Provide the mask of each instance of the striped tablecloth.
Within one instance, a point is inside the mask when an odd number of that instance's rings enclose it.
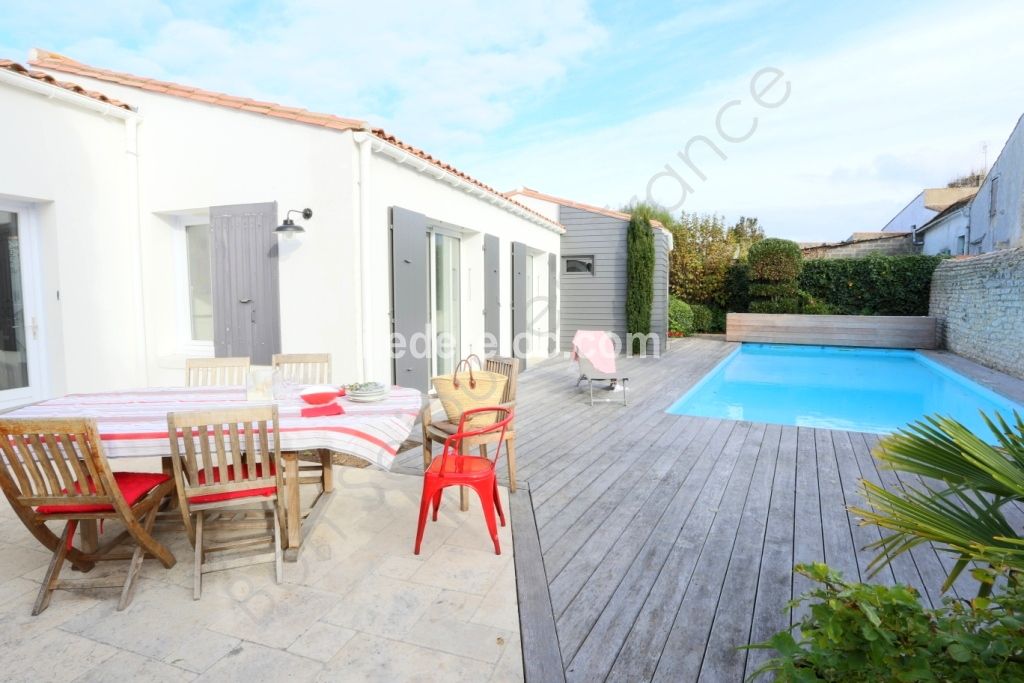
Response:
[[[5,414],[4,418],[54,418],[87,417],[96,419],[108,458],[167,456],[169,452],[167,433],[167,413],[176,411],[201,410],[258,405],[246,401],[244,387],[149,388],[107,393],[74,394],[37,403]],[[421,393],[413,389],[394,387],[387,398],[377,403],[355,403],[344,397],[337,399],[345,411],[344,415],[310,418],[302,417],[299,411],[308,406],[299,398],[274,401],[279,407],[281,450],[327,449],[359,457],[384,469],[391,469],[400,444],[409,436],[421,406]]]

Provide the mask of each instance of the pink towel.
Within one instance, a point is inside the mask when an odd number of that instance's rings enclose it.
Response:
[[[599,372],[614,375],[616,371],[615,350],[613,341],[605,331],[596,331],[578,330],[574,336],[573,345],[573,358],[577,359],[581,353]]]

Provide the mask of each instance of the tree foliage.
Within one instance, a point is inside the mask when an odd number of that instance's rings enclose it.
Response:
[[[761,313],[797,313],[801,311],[804,297],[800,291],[797,283],[802,263],[802,254],[798,245],[792,241],[768,237],[751,246],[748,256],[749,277],[750,311]]]

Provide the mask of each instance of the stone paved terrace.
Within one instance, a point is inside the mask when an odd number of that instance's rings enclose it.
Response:
[[[561,666],[568,681],[741,681],[767,656],[761,651],[737,651],[736,646],[763,639],[792,623],[786,602],[809,587],[791,568],[798,562],[825,561],[852,579],[866,579],[871,554],[860,549],[880,537],[877,528],[858,526],[844,507],[857,501],[856,484],[862,478],[892,488],[901,485],[900,474],[878,469],[870,453],[878,438],[870,434],[669,415],[664,410],[736,346],[722,341],[692,338],[673,342],[672,350],[659,359],[625,360],[631,376],[630,406],[609,403],[590,406],[575,388],[567,360],[551,360],[521,375],[517,422],[519,475],[529,488],[511,495],[526,675],[529,682],[558,680]],[[949,558],[924,545],[900,557],[873,580],[913,584],[927,603],[938,604]],[[941,351],[929,355],[1019,401],[1024,401],[1024,383]],[[965,578],[953,590],[969,596],[975,590]],[[418,452],[402,457],[410,470],[418,466]]]
[[[523,679],[510,528],[501,529],[502,556],[495,556],[481,516],[459,514],[456,493],[449,494],[438,522],[428,525],[420,557],[412,555],[420,488],[419,478],[367,469],[338,468],[336,479],[338,491],[296,564],[285,563],[283,585],[275,584],[270,563],[206,575],[202,600],[192,601],[192,552],[180,526],[156,533],[169,544],[179,563],[169,571],[153,560],[146,561],[132,604],[122,613],[115,610],[120,589],[57,590],[48,609],[36,618],[29,614],[49,557],[15,517],[6,501],[0,504],[0,680],[36,683],[74,681],[383,681],[430,680],[515,682]],[[124,581],[125,561],[99,564],[87,577]],[[81,580],[83,576],[66,569],[61,578]]]

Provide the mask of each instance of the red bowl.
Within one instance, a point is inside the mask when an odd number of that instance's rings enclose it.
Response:
[[[314,387],[304,391],[300,394],[301,398],[307,403],[313,405],[321,405],[329,403],[339,396],[339,391],[331,387]]]

